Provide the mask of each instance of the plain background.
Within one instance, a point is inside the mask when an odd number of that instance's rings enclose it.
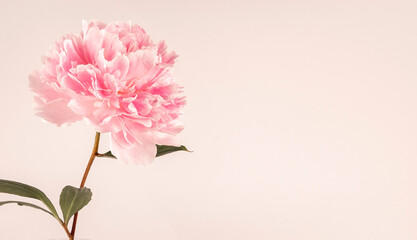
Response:
[[[417,13],[417,1],[267,1],[263,0],[161,1],[2,1],[0,5],[0,78],[1,83],[0,106],[0,177],[32,184],[44,190],[57,206],[60,190],[66,185],[79,185],[93,143],[94,132],[84,121],[62,129],[44,122],[33,114],[31,93],[28,88],[28,75],[41,65],[40,58],[58,38],[67,33],[81,31],[81,20],[97,19],[107,22],[122,20],[142,25],[154,40],[166,40],[169,48],[181,55],[175,69],[177,81],[184,86],[188,102],[184,117],[185,129],[181,135],[183,144],[192,149],[193,153],[177,153],[159,158],[150,167],[127,165],[111,159],[100,159],[95,162],[87,183],[93,192],[93,200],[80,214],[77,238],[94,240],[252,240],[363,240],[406,240],[417,239]],[[65,234],[55,220],[42,212],[28,208],[9,205],[0,208],[0,240],[65,239]],[[108,136],[104,135],[100,148],[101,152],[108,151]],[[19,199],[0,194],[0,200]]]

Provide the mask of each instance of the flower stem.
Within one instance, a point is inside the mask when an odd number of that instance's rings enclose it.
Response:
[[[80,186],[80,188],[83,188],[84,186],[91,167],[95,158],[98,154],[98,150],[100,138],[100,133],[96,131],[94,146],[88,163],[83,176]],[[71,233],[70,240],[74,240],[76,227],[78,216],[78,212],[74,215]]]
[[[64,229],[67,235],[70,239],[73,239],[72,236],[64,222],[61,221],[63,220],[58,219],[60,220],[58,220],[61,225]]]

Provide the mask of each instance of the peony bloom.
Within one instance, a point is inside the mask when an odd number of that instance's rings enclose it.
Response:
[[[83,31],[79,34],[69,34],[61,39],[43,60],[44,66],[30,76],[30,87],[35,95],[36,114],[45,120],[59,126],[66,125],[79,120],[86,119],[97,131],[102,133],[111,132],[111,151],[119,159],[125,162],[129,162],[146,164],[152,162],[156,154],[156,144],[178,146],[179,142],[176,136],[183,128],[179,121],[182,109],[185,103],[185,98],[181,95],[181,87],[175,83],[173,75],[173,67],[177,54],[167,51],[165,42],[155,44],[141,27],[123,22],[119,22],[108,24],[92,21],[88,22],[83,21]]]

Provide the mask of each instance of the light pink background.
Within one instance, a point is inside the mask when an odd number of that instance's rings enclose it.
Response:
[[[79,239],[104,240],[259,240],[369,240],[417,240],[417,1],[291,1],[239,0],[184,1],[0,1],[0,73],[1,83],[0,106],[0,178],[30,183],[44,190],[57,206],[60,189],[68,184],[78,185],[91,150],[94,133],[84,121],[63,129],[44,123],[34,115],[27,76],[40,65],[40,58],[58,38],[68,32],[81,31],[81,20],[97,19],[105,21],[129,20],[144,27],[155,40],[165,39],[169,47],[181,54],[176,69],[177,80],[184,86],[188,101],[184,119],[186,128],[181,135],[184,142],[194,153],[179,153],[160,158],[148,167],[127,165],[108,159],[100,159],[95,162],[87,183],[94,193],[92,202],[80,214],[78,232]],[[0,240],[64,239],[65,235],[54,219],[39,211],[11,205],[0,207]],[[108,151],[108,137],[104,136],[101,147],[101,152]],[[0,194],[0,201],[11,199],[8,195]]]

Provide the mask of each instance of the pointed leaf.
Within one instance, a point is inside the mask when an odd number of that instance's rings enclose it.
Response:
[[[19,205],[20,206],[26,206],[41,210],[53,216],[54,216],[51,212],[45,209],[34,204],[20,201],[2,201],[1,203],[0,201],[0,206],[7,204],[11,204],[15,203]]]
[[[157,149],[156,157],[162,156],[173,152],[180,151],[184,151],[191,152],[186,147],[182,145],[178,147],[176,146],[158,145],[156,145]],[[111,151],[109,151],[103,154],[98,154],[99,157],[104,157],[115,158],[116,160],[116,156],[113,155]]]
[[[62,191],[60,197],[60,204],[63,215],[65,225],[67,225],[70,219],[73,215],[79,211],[90,202],[92,195],[92,193],[90,189],[83,187],[85,188],[78,188],[70,186],[66,186]]]
[[[6,180],[4,180],[0,179],[0,193],[6,193],[15,195],[25,197],[31,198],[39,200],[44,203],[46,207],[50,210],[51,214],[57,219],[59,219],[59,217],[56,210],[54,206],[47,196],[40,190],[34,187],[22,183]]]
[[[173,152],[180,151],[186,151],[190,152],[186,147],[182,145],[178,147],[176,146],[159,145],[155,145],[157,146],[157,152],[156,157],[157,157],[168,154]]]
[[[99,154],[98,156],[103,157],[116,158],[112,153],[113,152],[109,151],[103,154]]]

